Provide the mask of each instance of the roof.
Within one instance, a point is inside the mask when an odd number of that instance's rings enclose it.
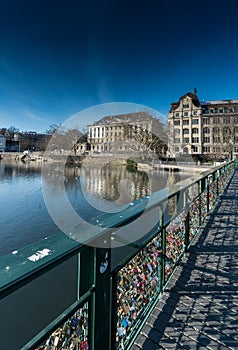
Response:
[[[172,102],[171,105],[170,112],[178,108],[180,104],[181,99],[183,99],[187,97],[187,96],[191,98],[192,99],[192,103],[197,107],[201,106],[214,105],[223,105],[228,104],[226,105],[233,104],[238,104],[238,99],[220,100],[210,100],[202,101],[200,102],[197,95],[193,93],[189,92],[187,93],[181,97],[180,97],[178,102]]]
[[[124,114],[120,115],[106,116],[102,118],[98,121],[92,124],[93,125],[104,125],[118,123],[138,122],[139,121],[145,122],[146,121],[150,121],[154,119],[154,117],[153,117],[146,112],[136,112],[134,113]]]
[[[201,106],[200,105],[200,102],[197,95],[193,93],[189,92],[184,95],[180,97],[178,102],[172,102],[171,105],[171,111],[178,108],[180,104],[181,99],[183,99],[187,97],[190,97],[192,101],[193,104],[197,107]]]
[[[238,99],[232,99],[228,100],[213,100],[203,101],[202,104],[210,105],[223,104],[221,105],[226,104],[230,104],[237,103],[238,105]]]

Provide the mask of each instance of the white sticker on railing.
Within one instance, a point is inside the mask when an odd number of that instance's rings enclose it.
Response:
[[[45,249],[38,251],[36,253],[29,257],[27,259],[33,262],[35,262],[47,256],[51,253],[51,250],[45,248]]]

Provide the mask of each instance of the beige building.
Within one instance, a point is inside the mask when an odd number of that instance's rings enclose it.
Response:
[[[176,102],[171,103],[171,107],[168,116],[169,131],[168,154],[171,158],[183,154],[200,155],[204,155],[208,158],[220,159],[237,157],[238,151],[238,99],[228,100],[199,101],[195,88],[193,93],[190,92],[184,95]]]
[[[90,143],[91,153],[112,153],[116,151],[118,153],[125,153],[133,151],[140,153],[143,141],[140,142],[138,135],[142,136],[143,134],[147,133],[151,134],[155,123],[159,121],[155,119],[145,112],[138,112],[134,113],[112,116],[107,116],[103,118],[97,122],[93,124],[88,126],[88,145]]]

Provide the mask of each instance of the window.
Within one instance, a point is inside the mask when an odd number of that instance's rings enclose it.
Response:
[[[197,116],[197,111],[194,111],[193,114],[195,116]]]
[[[213,138],[214,143],[220,143],[220,136],[214,135]]]
[[[179,126],[180,125],[180,121],[174,121],[174,126]]]
[[[183,125],[189,125],[189,120],[183,120]]]
[[[231,135],[231,131],[229,127],[224,127],[223,132],[225,135]]]
[[[197,137],[193,137],[192,139],[192,143],[199,143],[199,138]]]
[[[210,133],[210,129],[208,127],[204,127],[203,130],[204,135],[206,133]]]
[[[233,113],[233,108],[230,108],[229,111],[231,113]]]
[[[220,151],[220,146],[214,146],[214,151],[215,153],[219,153]]]
[[[175,152],[179,152],[179,147],[175,147]]]
[[[194,125],[199,124],[199,123],[198,119],[192,119],[192,124]]]
[[[214,127],[213,129],[213,133],[218,134],[220,133],[220,131],[219,127]]]
[[[184,143],[189,143],[189,138],[184,138]]]
[[[178,113],[179,112],[175,113],[175,117],[179,117],[181,115]]]
[[[230,124],[230,117],[225,117],[227,118],[223,118],[223,123],[226,124]]]
[[[219,109],[219,113],[223,113],[223,109]]]
[[[210,124],[210,119],[208,116],[207,118],[203,118],[203,124],[205,125]]]
[[[206,152],[210,152],[210,146],[203,146],[203,152],[208,153]]]
[[[218,117],[213,117],[213,123],[216,124],[220,124],[220,118]]]
[[[199,129],[197,128],[193,128],[192,131],[193,134],[198,134],[199,133]]]
[[[183,107],[184,109],[189,108],[189,104],[185,103],[187,104],[183,104]]]
[[[187,117],[188,116],[188,112],[184,112],[184,116]]]
[[[174,135],[178,135],[178,137],[180,133],[180,129],[174,129]]]
[[[180,143],[180,138],[177,138],[177,136],[174,140],[175,143]]]
[[[212,113],[215,111],[212,109],[209,110],[211,114]]]
[[[203,140],[204,143],[210,143],[210,137],[204,137]]]
[[[189,134],[189,129],[183,129],[183,134]]]
[[[192,148],[194,153],[195,151],[197,154],[198,150],[198,147],[197,146],[193,146]]]

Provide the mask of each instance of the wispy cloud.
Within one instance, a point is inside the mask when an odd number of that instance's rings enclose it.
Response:
[[[5,72],[9,74],[10,73],[11,75],[16,77],[17,78],[21,78],[22,76],[22,75],[19,70],[18,70],[9,63],[6,59],[1,56],[0,57],[0,68],[1,66],[3,70],[4,69]]]
[[[30,120],[39,121],[45,121],[45,117],[44,119],[41,115],[40,117],[40,113],[38,113],[27,108],[22,108],[20,112],[22,116]]]
[[[100,79],[100,81],[98,83],[98,87],[97,94],[100,101],[100,103],[104,103],[111,102],[113,100],[109,90],[108,85],[109,85],[107,79]]]

